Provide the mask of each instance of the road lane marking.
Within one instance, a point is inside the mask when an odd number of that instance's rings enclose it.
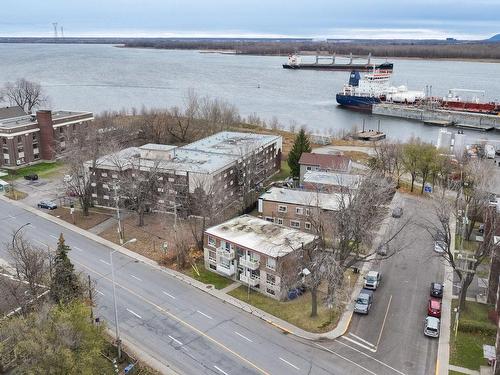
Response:
[[[338,343],[349,348],[354,351],[365,356],[365,357],[369,358],[378,363],[384,366],[401,375],[405,375],[404,373],[379,360],[376,358],[364,352],[344,343],[338,340],[334,340]],[[329,350],[326,347],[325,350]]]
[[[43,242],[36,239],[33,240],[43,246],[49,246]]]
[[[141,281],[143,280],[138,277],[134,275],[130,274],[130,276],[139,281]]]
[[[212,320],[213,318],[210,316],[198,310],[197,311],[198,313],[206,317],[207,317],[207,318]]]
[[[253,342],[252,340],[236,331],[234,331],[235,334],[241,337],[249,342]]]
[[[160,306],[141,295],[142,294],[137,293],[123,285],[117,283],[115,284],[121,287],[121,288],[139,299],[152,306],[162,313],[168,316],[210,341],[217,345],[243,362],[247,364],[261,373],[265,375],[270,375],[270,373],[264,370],[249,360],[225,345],[194,326],[178,317],[166,309]],[[102,279],[104,279],[112,283],[111,279],[105,275],[91,268],[76,260],[72,260],[74,264],[77,264],[82,267],[97,275]]]
[[[365,349],[369,350],[374,353],[376,353],[377,349],[373,348],[361,343],[350,338],[346,336],[342,336],[340,337]]]
[[[218,370],[218,371],[224,375],[228,375],[228,373],[227,373],[215,365],[214,364],[214,368]]]
[[[184,344],[170,335],[168,335],[168,337],[179,345],[183,345]]]
[[[362,342],[372,347],[375,347],[375,345],[360,337],[352,333],[348,333],[349,335]]]
[[[376,345],[377,350],[382,336],[385,325],[389,310],[392,300],[392,295],[391,295],[389,300],[384,318],[380,333],[376,344]]]
[[[335,355],[344,360],[356,366],[369,373],[373,375],[377,375],[377,374],[370,370],[347,358],[337,353],[330,349],[319,344],[315,343],[316,346]]]
[[[284,359],[280,357],[279,358],[280,360],[292,367],[296,369],[296,370],[300,370],[300,368],[291,363]]]
[[[112,265],[110,263],[102,259],[99,259],[99,261],[109,266]]]
[[[126,309],[127,311],[132,314],[136,316],[137,318],[142,319],[142,317],[133,311],[127,308]]]
[[[96,292],[104,296],[104,293],[96,289]]]
[[[48,235],[53,238],[58,240],[60,238],[51,234]]]
[[[80,248],[75,246],[73,246],[73,250],[74,249],[81,252],[84,251]]]
[[[167,292],[162,290],[162,293],[173,299],[176,299],[176,297],[172,295]]]

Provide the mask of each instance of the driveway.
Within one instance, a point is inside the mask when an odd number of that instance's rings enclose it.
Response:
[[[58,204],[57,200],[59,196],[64,193],[64,188],[62,178],[55,177],[50,179],[40,178],[38,180],[34,181],[19,179],[15,181],[14,185],[16,189],[28,194],[28,196],[22,200],[27,205],[34,207],[42,200],[54,201]]]

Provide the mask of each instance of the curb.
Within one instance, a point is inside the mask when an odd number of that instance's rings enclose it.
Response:
[[[13,200],[0,195],[0,199],[11,204],[61,226],[76,233],[86,237],[91,240],[141,262],[149,265],[155,269],[165,273],[218,299],[263,320],[286,333],[311,341],[328,339],[332,340],[341,336],[347,331],[352,317],[353,311],[350,307],[351,302],[347,306],[342,314],[336,327],[332,331],[323,333],[314,333],[308,332],[251,305],[245,302],[217,290],[209,287],[205,284],[196,280],[177,271],[161,266],[156,262],[150,259],[125,248],[88,231],[82,229],[61,219],[29,206],[22,202]],[[362,282],[362,278],[358,278],[351,295],[351,301],[360,292]],[[363,273],[368,263],[364,263],[360,273]]]

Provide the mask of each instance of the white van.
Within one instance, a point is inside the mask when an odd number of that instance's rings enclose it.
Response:
[[[495,150],[494,146],[490,144],[486,144],[484,149],[486,158],[490,159],[494,159],[495,157]]]

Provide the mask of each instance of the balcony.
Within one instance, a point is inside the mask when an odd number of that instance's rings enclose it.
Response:
[[[251,270],[256,270],[260,267],[260,263],[259,260],[252,259],[247,257],[240,257],[239,260],[239,264],[243,267],[247,268]]]
[[[222,258],[226,259],[230,261],[234,259],[235,258],[235,254],[234,250],[231,250],[229,251],[224,248],[220,247],[216,249],[217,256],[218,258]]]
[[[228,267],[223,266],[219,264],[217,264],[216,267],[217,272],[218,272],[227,276],[233,276],[235,273],[235,267],[232,265]]]
[[[256,277],[252,276],[249,277],[242,274],[240,276],[240,281],[250,285],[250,286],[254,287],[260,284],[260,277]]]

